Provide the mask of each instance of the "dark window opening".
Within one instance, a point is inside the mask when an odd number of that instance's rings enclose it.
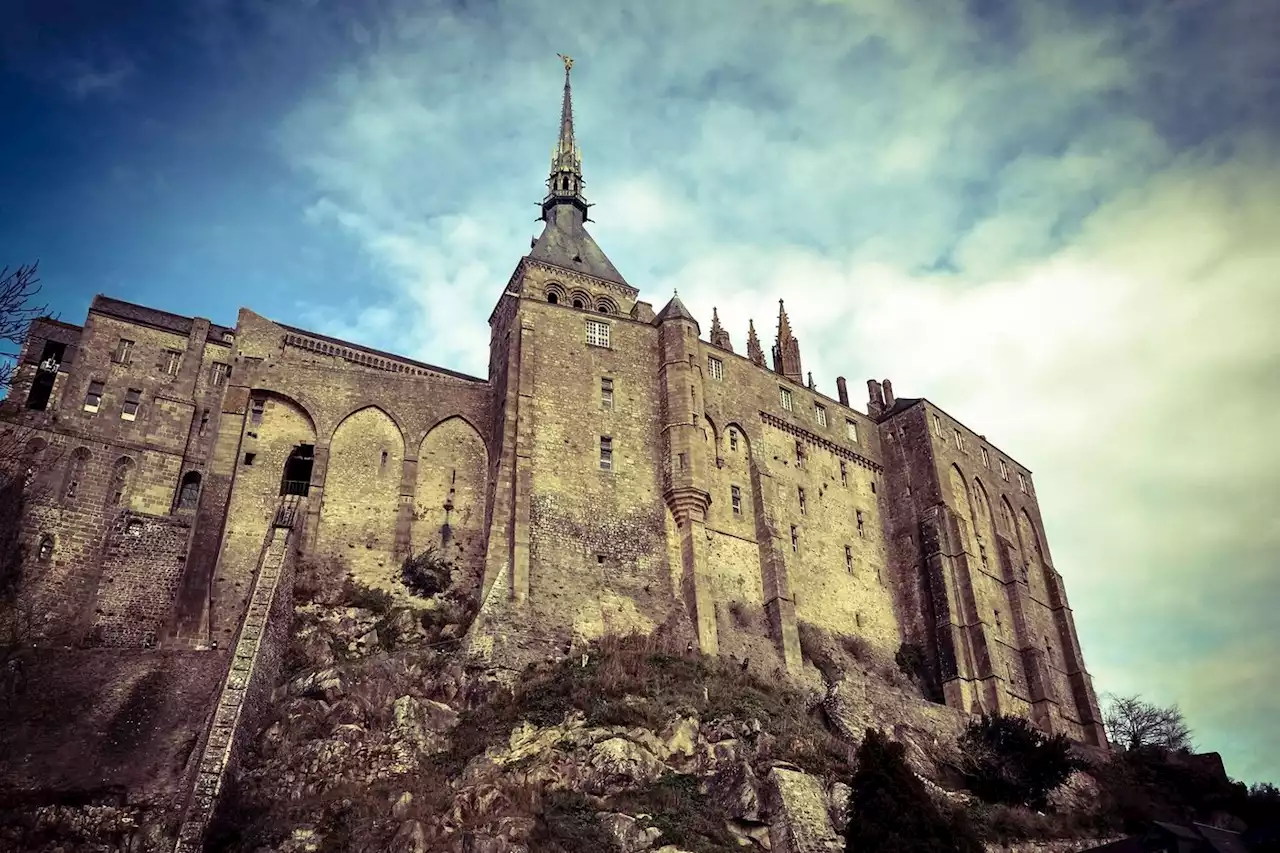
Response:
[[[384,449],[381,453],[379,468],[380,472],[384,471],[387,465],[388,459],[388,452]]]
[[[209,419],[209,409],[205,408],[202,412],[198,430],[198,435],[203,436],[206,431]]]
[[[308,495],[314,460],[314,445],[304,444],[294,448],[285,462],[280,495]]]
[[[558,295],[553,292],[548,294],[547,301],[551,304],[558,304]]]
[[[52,535],[46,534],[40,538],[37,553],[37,558],[39,562],[46,563],[50,561],[52,557],[54,549],[54,539]]]
[[[575,309],[580,309],[584,308],[584,302],[580,299],[574,299],[572,304]]]
[[[45,345],[27,400],[27,408],[33,410],[46,410],[56,378],[65,354],[65,344],[51,341],[47,341]]]
[[[265,407],[265,400],[261,398],[252,400],[251,411],[251,423],[257,425],[261,423],[264,415]]]
[[[190,471],[183,476],[180,488],[177,509],[185,510],[197,508],[201,485],[201,475],[195,471]]]
[[[252,466],[256,458],[256,453],[250,452],[246,452],[244,455],[244,465],[248,466]]]

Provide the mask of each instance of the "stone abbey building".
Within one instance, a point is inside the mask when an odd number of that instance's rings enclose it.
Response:
[[[843,377],[834,400],[817,392],[802,368],[800,346],[780,303],[776,341],[768,360],[752,326],[741,355],[714,315],[707,333],[676,296],[655,313],[585,231],[588,211],[566,72],[561,125],[542,208],[543,232],[494,296],[488,377],[475,377],[289,326],[241,309],[234,328],[98,296],[81,326],[41,319],[31,329],[0,427],[22,432],[30,462],[23,600],[41,643],[125,648],[228,649],[235,643],[275,524],[288,514],[304,558],[346,568],[357,581],[408,599],[399,571],[405,557],[431,547],[445,550],[479,610],[465,640],[473,653],[495,658],[562,653],[599,634],[649,631],[671,619],[687,619],[703,651],[795,673],[802,667],[799,636],[805,625],[856,637],[891,657],[905,641],[923,647],[938,701],[964,711],[1014,712],[1087,743],[1106,743],[1060,574],[1050,556],[1029,470],[927,399],[896,397],[889,381],[869,381],[866,411],[852,407]]]

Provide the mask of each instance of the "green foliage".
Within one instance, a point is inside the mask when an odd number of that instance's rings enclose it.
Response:
[[[581,851],[595,851],[602,853],[614,850],[615,846],[609,834],[603,829],[597,807],[586,797],[575,792],[553,791],[544,796],[541,818],[530,838],[531,848],[549,853],[577,853]]]
[[[854,851],[875,851],[879,853],[981,853],[984,847],[963,812],[948,810],[934,802],[923,785],[906,764],[903,745],[889,740],[877,730],[869,729],[857,754],[858,769],[850,783],[849,818],[845,831],[845,848]]]
[[[426,598],[436,595],[448,589],[452,579],[452,563],[433,546],[406,558],[402,566],[401,576],[403,584],[416,595]]]
[[[341,603],[349,606],[368,610],[383,617],[391,611],[395,603],[394,597],[385,591],[366,586],[348,577],[345,583],[341,599]]]
[[[730,816],[709,797],[700,792],[699,781],[696,776],[671,773],[666,773],[644,791],[624,798],[627,813],[651,815],[642,825],[656,827],[661,831],[660,844],[671,844],[694,853],[718,853],[742,849],[726,829],[726,823]]]
[[[968,788],[985,801],[1044,809],[1049,794],[1068,778],[1077,765],[1070,752],[1070,742],[1064,734],[1049,736],[1037,729],[1026,718],[1004,715],[985,715],[970,723],[960,740],[961,766]]]

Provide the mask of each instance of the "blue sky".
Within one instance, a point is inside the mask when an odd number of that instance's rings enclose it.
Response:
[[[828,393],[836,376],[892,378],[899,395],[929,397],[1034,470],[1055,564],[1064,576],[1096,687],[1182,706],[1202,748],[1220,751],[1233,777],[1280,782],[1280,618],[1280,440],[1280,117],[1280,4],[1275,0],[1020,0],[709,0],[647,3],[190,0],[123,4],[5,0],[0,7],[0,163],[0,265],[40,260],[47,297],[64,318],[79,323],[95,292],[232,324],[240,305],[277,319],[481,375],[487,370],[487,316],[530,238],[558,120],[562,52],[575,56],[575,114],[598,241],[630,282],[659,307],[674,289],[706,321],[714,304],[741,349],[749,316],[770,345],[778,297],[785,297],[808,370]]]

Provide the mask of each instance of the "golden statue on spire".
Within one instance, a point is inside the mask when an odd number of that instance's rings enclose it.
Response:
[[[572,68],[574,61],[570,56],[562,54],[557,54],[557,56],[563,60],[566,72],[568,72]]]

